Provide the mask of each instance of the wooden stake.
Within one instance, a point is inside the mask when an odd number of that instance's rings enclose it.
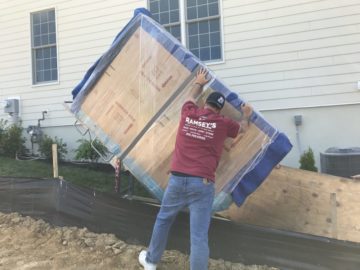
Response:
[[[330,197],[331,211],[331,221],[332,233],[332,237],[336,239],[338,237],[337,226],[337,206],[336,197],[336,193],[330,193]]]
[[[58,172],[58,161],[57,148],[57,144],[52,144],[52,150],[53,166],[53,174],[54,178],[58,178],[59,177]]]

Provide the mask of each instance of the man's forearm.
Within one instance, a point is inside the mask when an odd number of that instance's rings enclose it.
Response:
[[[239,121],[240,127],[238,133],[238,134],[242,134],[246,133],[246,132],[249,128],[249,124],[250,124],[248,119],[244,119]]]
[[[189,97],[194,103],[201,93],[204,85],[211,79],[209,78],[207,78],[207,73],[206,69],[202,68],[200,68],[197,72],[196,78],[194,83],[190,91],[189,95],[190,95]]]
[[[189,98],[195,100],[198,98],[202,91],[203,87],[202,85],[198,83],[194,83],[190,91],[190,95]]]
[[[240,125],[239,134],[242,134],[246,132],[249,128],[250,122],[250,118],[253,112],[253,110],[251,106],[249,104],[243,103],[241,107],[241,110],[242,114],[241,119],[239,122]]]

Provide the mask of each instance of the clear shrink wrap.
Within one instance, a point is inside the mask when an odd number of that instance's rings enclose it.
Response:
[[[74,89],[72,93],[74,98],[71,110],[77,120],[99,138],[107,147],[113,156],[109,163],[114,164],[116,159],[120,158],[133,175],[148,189],[155,198],[161,200],[168,181],[171,157],[174,147],[181,107],[188,96],[198,70],[203,67],[207,69],[211,78],[198,100],[198,105],[202,105],[209,93],[214,91],[221,92],[226,98],[226,103],[221,113],[235,119],[241,119],[242,114],[240,108],[244,101],[227,87],[213,72],[160,25],[151,18],[146,10],[135,10],[134,16],[116,37],[111,46],[93,65],[87,72],[82,80]],[[227,209],[233,201],[239,206],[263,182],[272,169],[290,150],[292,146],[287,137],[269,123],[255,110],[251,117],[249,131],[235,139],[226,139],[223,152],[216,174],[216,195],[213,207],[214,212]]]

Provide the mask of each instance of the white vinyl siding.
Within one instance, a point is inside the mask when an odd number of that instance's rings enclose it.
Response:
[[[219,0],[219,6],[222,19],[221,36],[225,62],[211,65],[217,76],[242,97],[250,101],[259,110],[355,103],[360,103],[360,93],[356,85],[360,77],[360,0],[274,0],[270,1],[258,0]],[[43,110],[50,110],[42,125],[71,125],[74,119],[62,106],[63,100],[71,100],[71,91],[82,78],[89,67],[108,49],[117,33],[122,29],[132,16],[134,9],[148,6],[148,0],[101,1],[97,0],[82,0],[28,1],[24,0],[14,1],[0,0],[0,100],[13,96],[20,96],[21,116],[24,126],[36,123]],[[31,35],[30,13],[54,8],[56,12],[57,55],[59,80],[57,84],[32,86]],[[0,110],[0,119],[5,116]]]
[[[225,54],[226,64],[212,66],[218,76],[242,97],[254,103],[257,108],[263,110],[298,107],[319,106],[333,104],[360,103],[360,91],[355,87],[360,77],[360,2],[356,0],[346,0],[342,1],[332,0],[296,0],[252,1],[222,0],[223,12]]]

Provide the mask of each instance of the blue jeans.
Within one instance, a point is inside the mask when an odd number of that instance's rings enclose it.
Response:
[[[146,261],[155,264],[159,262],[164,251],[167,243],[168,234],[171,226],[178,212],[187,207],[190,209],[190,236],[191,234],[190,267],[191,270],[204,270],[208,269],[209,250],[208,243],[208,233],[212,212],[212,206],[215,192],[213,183],[204,183],[203,178],[195,177],[187,177],[171,175],[163,198],[161,207],[154,226],[151,240],[147,252]]]

